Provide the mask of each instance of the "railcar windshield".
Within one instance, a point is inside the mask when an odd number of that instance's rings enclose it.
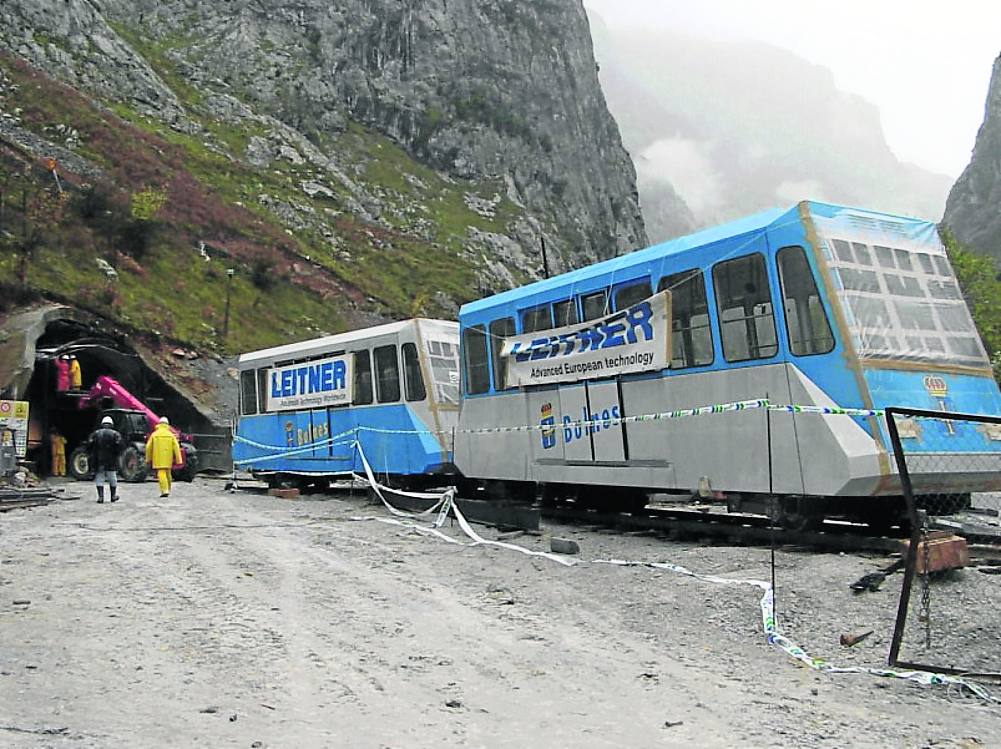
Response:
[[[421,330],[427,356],[435,402],[441,405],[458,406],[460,398],[459,385],[459,343],[458,326],[434,324],[429,321],[422,321]]]
[[[916,231],[911,224],[869,220],[857,216],[850,220],[818,220],[822,250],[832,271],[833,281],[859,357],[863,359],[883,359],[980,367],[989,367],[988,359],[943,246],[932,224],[923,224],[923,231]]]

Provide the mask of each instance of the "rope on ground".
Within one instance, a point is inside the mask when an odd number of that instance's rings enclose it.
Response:
[[[360,443],[355,445],[365,470],[366,477],[373,490],[392,514],[409,518],[407,521],[371,516],[357,519],[368,520],[404,526],[426,535],[434,535],[449,543],[469,546],[488,545],[548,559],[567,567],[591,564],[637,567],[665,570],[715,584],[731,586],[752,586],[762,591],[760,606],[764,634],[768,643],[809,668],[826,674],[859,674],[900,679],[926,685],[940,685],[967,691],[985,702],[1001,703],[1001,699],[996,698],[985,688],[960,677],[926,671],[868,667],[839,667],[821,658],[812,657],[779,630],[774,609],[774,591],[770,583],[758,580],[727,578],[697,573],[677,564],[618,560],[597,560],[577,562],[554,554],[531,550],[515,544],[484,539],[474,531],[455,503],[455,489],[449,489],[441,494],[394,492],[423,499],[441,499],[432,508],[420,514],[425,516],[438,509],[433,528],[420,527],[415,521],[419,516],[404,512],[392,506],[382,493],[387,487],[380,485],[371,470]],[[453,513],[462,531],[472,542],[464,543],[439,531],[449,510]]]

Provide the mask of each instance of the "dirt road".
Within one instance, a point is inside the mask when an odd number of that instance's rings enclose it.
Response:
[[[666,572],[592,564],[569,568],[501,549],[454,546],[382,523],[352,521],[352,515],[384,513],[357,498],[285,500],[223,492],[221,482],[198,480],[160,501],[154,483],[126,487],[122,503],[97,505],[85,486],[84,499],[0,515],[0,747],[408,747],[897,746],[976,747],[998,741],[1001,709],[951,697],[948,691],[866,676],[824,676],[802,668],[763,641],[756,590],[712,585]],[[827,554],[782,553],[779,557],[779,608],[789,631],[820,655],[853,663],[882,664],[895,589],[850,600],[846,583],[882,561]],[[712,574],[767,579],[767,550],[712,547],[562,528],[582,545],[582,557],[672,561]],[[836,635],[846,627],[874,622],[878,633],[852,651],[841,651]],[[526,537],[517,542],[542,549],[544,540]]]

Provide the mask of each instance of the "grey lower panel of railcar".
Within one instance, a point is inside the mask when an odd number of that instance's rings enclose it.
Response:
[[[693,491],[705,476],[714,490],[825,495],[873,493],[886,481],[884,474],[889,463],[878,444],[850,418],[751,410],[685,418],[614,425],[603,421],[610,416],[644,414],[766,397],[773,402],[832,406],[836,404],[791,364],[766,366],[621,383],[602,381],[510,393],[487,398],[471,399],[464,402],[456,444],[456,464],[467,477],[525,481],[632,486]],[[519,426],[527,424],[552,424],[552,431],[464,434],[461,429],[488,426]],[[594,431],[563,425],[564,417],[576,422],[591,415],[596,420]],[[769,419],[772,445],[770,483],[768,441]]]

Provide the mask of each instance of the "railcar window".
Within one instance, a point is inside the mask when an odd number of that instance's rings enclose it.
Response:
[[[433,338],[426,338],[427,351],[434,394],[438,404],[459,405],[458,339],[456,335],[455,340],[437,340]]]
[[[962,297],[955,282],[949,281],[932,281],[928,282],[929,292],[932,298],[946,300],[960,300]]]
[[[832,242],[837,256],[840,261],[845,262],[854,263],[855,259],[850,246],[848,242],[841,240],[834,239]]]
[[[267,407],[268,401],[268,368],[261,368],[257,370],[258,390],[258,401],[260,414],[268,411]]]
[[[885,301],[871,298],[852,296],[847,298],[858,326],[864,328],[886,328],[890,326],[890,316]]]
[[[802,247],[787,247],[780,250],[777,255],[779,267],[790,349],[794,355],[801,356],[828,353],[834,348],[834,338],[815,281]]]
[[[555,327],[562,327],[577,324],[579,321],[575,299],[570,299],[556,302],[552,305],[553,309],[553,317]]]
[[[489,365],[487,343],[487,336],[484,326],[478,325],[466,328],[463,332],[462,350],[465,362],[465,385],[467,394],[478,394],[487,392],[490,388]]]
[[[400,401],[400,386],[399,365],[396,345],[388,345],[374,348],[374,359],[377,400],[381,403],[388,403]]]
[[[918,297],[925,297],[925,294],[919,282],[916,278],[908,276],[902,276],[884,272],[883,276],[887,286],[888,293],[899,296]]]
[[[713,267],[713,279],[718,310],[724,357],[731,362],[768,358],[775,355],[778,350],[773,311],[764,259],[759,253],[719,263]]]
[[[916,256],[922,269],[925,274],[934,275],[935,271],[932,259],[927,253],[916,253]]]
[[[878,264],[883,268],[891,269],[895,269],[897,266],[894,260],[894,251],[888,247],[876,245],[874,246],[874,250]]]
[[[426,390],[417,350],[416,343],[404,343],[401,347],[403,358],[405,392],[407,401],[422,401],[426,399]]]
[[[542,306],[522,311],[521,316],[522,332],[526,333],[539,331],[553,328],[551,309],[549,305]]]
[[[897,300],[893,302],[902,328],[908,330],[933,331],[937,330],[930,304],[925,302]]]
[[[871,254],[867,245],[860,243],[856,243],[852,242],[852,247],[855,253],[858,264],[865,265],[873,265],[872,261]]]
[[[608,308],[607,290],[603,290],[581,296],[581,304],[584,322],[600,318],[606,315]]]
[[[943,329],[948,332],[961,332],[966,333],[973,332],[973,328],[972,321],[968,312],[964,305],[936,305],[936,310]]]
[[[506,381],[506,371],[505,363],[501,355],[504,339],[515,334],[515,328],[514,319],[510,317],[496,319],[489,324],[491,359],[494,382],[494,390],[500,391],[508,389]]]
[[[715,360],[703,273],[699,270],[691,270],[663,277],[658,284],[658,292],[668,290],[672,295],[672,369],[682,369],[710,364]]]
[[[876,271],[860,270],[849,268],[840,268],[836,271],[841,279],[843,287],[848,290],[872,293],[881,293],[878,277]]]
[[[615,290],[614,295],[614,303],[615,311],[626,309],[646,299],[652,295],[650,280],[644,280],[639,282],[623,286]]]
[[[913,269],[911,254],[905,250],[899,249],[894,249],[893,252],[896,259],[897,265],[898,268],[903,271],[912,271]]]
[[[257,380],[255,370],[247,370],[240,373],[242,413],[245,415],[252,415],[257,414],[258,410],[257,401]]]
[[[951,278],[953,275],[948,262],[944,257],[938,256],[933,257],[939,275]]]
[[[951,352],[963,358],[982,359],[984,355],[981,349],[978,338],[960,337],[947,338],[946,344]]]
[[[354,351],[354,358],[353,367],[354,371],[353,396],[353,405],[367,405],[373,403],[373,389],[371,359],[370,352],[366,350]]]

